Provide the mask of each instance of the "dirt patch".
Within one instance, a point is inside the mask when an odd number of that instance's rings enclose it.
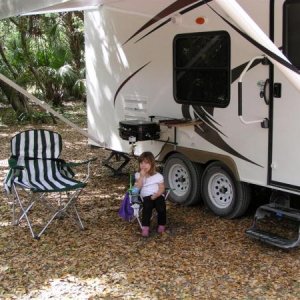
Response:
[[[168,202],[168,232],[161,236],[157,235],[153,226],[150,238],[146,239],[141,237],[137,223],[127,223],[118,217],[119,204],[128,186],[128,176],[112,177],[110,170],[102,166],[101,161],[110,154],[107,150],[92,148],[87,144],[87,139],[70,128],[59,123],[56,127],[43,125],[43,128],[53,129],[62,135],[64,142],[63,156],[67,161],[82,160],[96,156],[98,160],[92,167],[92,176],[89,184],[79,201],[79,209],[87,230],[81,232],[69,219],[55,220],[40,241],[33,240],[26,225],[15,227],[10,226],[11,210],[3,193],[0,205],[1,220],[0,227],[0,299],[173,299],[300,299],[300,250],[283,251],[252,240],[246,237],[244,233],[251,224],[252,220],[250,216],[235,220],[227,220],[214,216],[202,206],[182,207]],[[7,170],[6,161],[10,153],[9,144],[11,137],[19,131],[30,128],[30,126],[1,127],[0,164],[0,178],[2,182]],[[129,173],[135,169],[134,161],[124,171]]]

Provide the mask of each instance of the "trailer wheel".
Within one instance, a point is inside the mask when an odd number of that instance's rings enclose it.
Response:
[[[204,202],[209,209],[214,213],[219,216],[224,217],[231,219],[239,217],[243,215],[246,211],[250,203],[250,193],[249,186],[245,183],[240,182],[236,180],[229,170],[223,164],[216,162],[212,163],[205,169],[202,180],[202,195]]]
[[[165,164],[164,173],[165,185],[171,189],[170,198],[173,202],[187,206],[195,204],[200,201],[201,197],[201,188],[200,184],[203,171],[201,166],[195,163],[190,161],[187,157],[179,153],[175,153],[168,158]]]

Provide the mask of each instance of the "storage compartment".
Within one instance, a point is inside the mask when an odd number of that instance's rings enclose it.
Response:
[[[119,134],[121,138],[125,140],[129,140],[130,137],[135,137],[136,141],[155,140],[159,139],[160,137],[160,126],[156,123],[148,121],[136,120],[126,120],[124,121],[120,121],[119,124]]]

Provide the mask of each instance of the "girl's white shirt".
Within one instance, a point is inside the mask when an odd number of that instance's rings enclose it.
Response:
[[[141,189],[140,194],[143,197],[150,196],[158,192],[159,188],[159,184],[164,182],[164,180],[163,176],[159,173],[155,173],[154,175],[148,177],[144,177],[143,180],[143,185]],[[138,171],[135,175],[135,180],[139,179],[140,175],[140,174]]]

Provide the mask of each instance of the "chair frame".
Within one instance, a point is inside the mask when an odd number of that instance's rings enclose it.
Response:
[[[140,219],[140,216],[142,212],[143,206],[143,197],[139,194],[133,194],[132,191],[132,187],[130,187],[128,191],[129,195],[129,200],[133,209],[133,217],[131,221],[137,220],[138,223],[140,228],[142,229],[142,223]],[[166,201],[172,189],[166,188],[164,193],[162,195],[165,199]],[[133,197],[137,197],[141,200],[139,202],[133,201]],[[152,217],[153,219],[153,214]]]
[[[84,230],[85,228],[78,212],[76,205],[76,201],[86,185],[87,182],[90,177],[90,167],[92,162],[96,160],[95,158],[80,162],[75,162],[67,163],[60,159],[52,159],[46,158],[46,160],[56,160],[63,164],[63,166],[72,172],[71,168],[83,165],[87,165],[87,170],[85,178],[81,181],[71,179],[75,183],[74,187],[70,186],[66,188],[44,191],[33,188],[17,181],[20,172],[29,176],[27,168],[23,165],[18,165],[18,158],[12,156],[9,160],[10,172],[8,175],[10,179],[10,188],[5,187],[12,206],[12,225],[19,225],[22,220],[25,220],[34,239],[39,239],[52,222],[54,219],[66,216],[75,222],[81,230]],[[32,221],[29,215],[29,213],[38,202],[44,205],[51,213],[50,217],[43,224],[41,230],[36,230],[33,228]],[[59,195],[56,207],[52,205],[47,197],[54,194]],[[27,198],[29,203],[25,204],[25,200],[20,196],[21,190],[26,196],[26,200]],[[44,158],[30,158],[28,159],[38,161],[43,160],[44,164]],[[20,211],[17,217],[16,210],[19,206]],[[74,210],[75,216],[71,215],[70,210]],[[49,130],[43,130],[48,132],[58,134]],[[32,130],[37,132],[42,130]]]

